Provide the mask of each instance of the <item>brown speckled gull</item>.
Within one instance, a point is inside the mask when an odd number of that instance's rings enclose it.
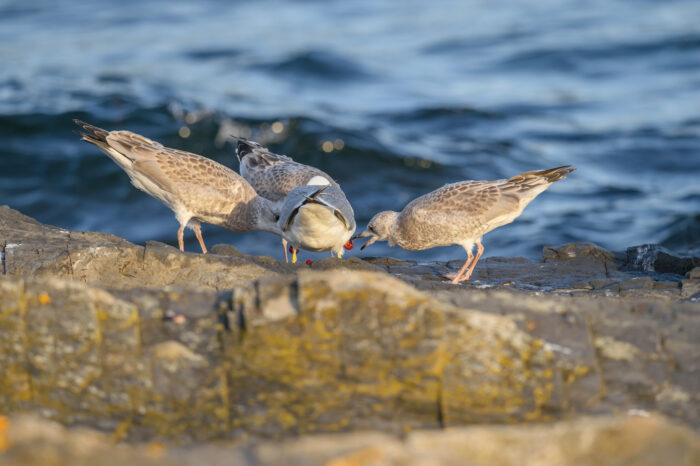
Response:
[[[73,121],[87,132],[76,131],[84,140],[97,146],[111,158],[128,174],[134,186],[161,201],[171,209],[180,225],[177,234],[180,251],[184,251],[183,231],[186,225],[194,230],[203,253],[207,252],[201,233],[200,222],[214,224],[236,232],[262,230],[281,235],[272,203],[258,195],[246,180],[230,169],[206,157],[183,151],[166,147],[161,144],[129,131],[108,131],[78,120]]]
[[[296,162],[287,156],[275,154],[255,142],[242,138],[238,138],[236,153],[240,163],[240,173],[261,196],[282,206],[281,217],[287,212],[292,218],[279,218],[283,236],[282,243],[287,261],[287,242],[291,243],[293,255],[292,262],[296,262],[296,254],[299,248],[317,252],[330,250],[332,257],[334,252],[342,258],[343,248],[349,241],[355,230],[354,214],[351,206],[339,185],[326,173],[316,168]],[[328,187],[322,190],[307,190],[304,186]],[[306,194],[318,191],[317,195],[311,196]]]
[[[449,184],[410,202],[401,212],[385,211],[376,214],[370,221],[366,230],[355,237],[370,237],[362,249],[376,241],[388,241],[390,246],[396,245],[407,250],[422,250],[440,246],[461,245],[466,250],[468,258],[458,274],[450,277],[455,284],[469,279],[484,250],[481,240],[483,235],[494,229],[512,222],[534,198],[548,188],[553,183],[576,169],[567,165],[547,170],[525,172],[506,180],[484,181],[465,181]],[[476,255],[471,254],[475,243],[477,247]]]

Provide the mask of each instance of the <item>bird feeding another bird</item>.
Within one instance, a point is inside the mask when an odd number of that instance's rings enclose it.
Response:
[[[282,232],[282,243],[286,261],[288,261],[287,244],[292,243],[289,251],[292,255],[292,263],[296,262],[299,248],[315,252],[329,251],[342,259],[344,245],[347,245],[356,228],[353,209],[339,185],[327,174],[317,168],[299,163],[287,156],[273,153],[258,143],[242,138],[237,138],[236,152],[240,165],[241,174],[261,196],[280,205],[280,219],[279,226]]]
[[[547,170],[529,171],[505,180],[483,181],[465,181],[449,184],[410,202],[401,212],[385,211],[376,214],[363,232],[353,237],[356,227],[353,210],[341,188],[325,173],[315,168],[295,162],[290,157],[274,154],[253,141],[239,139],[236,150],[244,177],[207,157],[167,147],[130,131],[108,131],[78,120],[73,121],[85,131],[76,131],[84,140],[97,146],[126,172],[134,186],[159,200],[171,209],[180,224],[177,234],[179,249],[184,252],[183,232],[185,227],[193,228],[203,253],[207,252],[201,232],[200,222],[215,224],[237,232],[260,230],[274,233],[282,237],[287,261],[287,242],[294,263],[300,248],[312,251],[329,251],[341,258],[345,250],[352,250],[354,238],[369,238],[361,250],[377,241],[387,241],[408,250],[420,250],[457,244],[467,251],[467,259],[458,273],[448,276],[454,284],[469,280],[484,250],[481,240],[484,234],[513,221],[532,200],[554,183],[576,169],[568,165]]]

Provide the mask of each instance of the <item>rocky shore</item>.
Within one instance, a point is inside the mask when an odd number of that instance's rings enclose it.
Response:
[[[61,438],[87,434],[74,428],[89,428],[102,453],[116,449],[146,464],[175,463],[165,453],[151,457],[153,441],[167,450],[178,444],[188,454],[174,459],[189,464],[204,455],[240,455],[242,464],[282,464],[274,458],[309,458],[309,465],[349,457],[343,464],[425,464],[465,464],[456,459],[488,450],[491,456],[473,456],[475,464],[508,464],[533,452],[538,441],[553,460],[542,464],[570,464],[574,453],[591,465],[598,454],[610,455],[612,465],[640,457],[645,461],[675,452],[683,465],[697,463],[700,410],[700,258],[678,257],[654,245],[635,246],[617,254],[585,242],[544,248],[542,261],[519,258],[483,259],[469,283],[453,287],[441,275],[461,267],[461,261],[423,263],[385,258],[324,259],[310,264],[284,264],[273,258],[248,256],[227,245],[214,246],[208,255],[185,253],[159,242],[136,245],[109,234],[69,231],[42,224],[7,207],[0,207],[0,407],[7,427],[0,434],[0,464],[16,464],[36,453],[26,446],[30,433],[13,433],[12,426],[34,423]],[[608,434],[630,443],[630,450],[604,448]],[[593,440],[585,448],[571,439],[585,431]],[[30,412],[72,429],[68,431],[44,420],[19,415]],[[210,446],[211,441],[237,442],[238,447]],[[648,434],[654,442],[631,441]],[[101,464],[115,464],[110,452]],[[508,454],[495,446],[514,445]],[[112,440],[133,446],[110,446]]]

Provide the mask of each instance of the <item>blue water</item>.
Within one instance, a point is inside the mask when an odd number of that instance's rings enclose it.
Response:
[[[527,170],[571,164],[579,169],[536,199],[515,222],[485,236],[486,255],[539,257],[542,246],[574,241],[592,241],[612,250],[654,241],[680,252],[700,249],[700,3],[696,1],[437,1],[158,1],[0,1],[0,201],[44,222],[67,228],[109,232],[139,243],[154,239],[174,244],[177,223],[168,208],[131,186],[126,175],[106,156],[71,132],[75,117],[109,129],[130,129],[173,147],[204,154],[238,170],[228,133],[247,134],[276,151],[325,170],[340,182],[354,207],[360,228],[380,209],[401,209],[411,199],[454,180],[505,178]],[[282,256],[278,238],[266,233],[237,234],[214,226],[203,227],[207,244],[230,243],[249,253]],[[442,259],[465,256],[458,246],[411,253],[377,243],[365,255]],[[188,232],[186,248],[199,251],[192,233]],[[337,143],[332,152],[323,151],[323,142]],[[303,258],[325,257],[305,252]]]

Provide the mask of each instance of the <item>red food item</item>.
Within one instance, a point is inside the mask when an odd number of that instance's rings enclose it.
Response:
[[[354,246],[354,245],[352,241],[353,240],[349,240],[344,246],[345,249],[348,250],[352,250]]]
[[[313,261],[310,259],[309,259],[304,262],[308,265],[311,265]]]
[[[294,251],[293,246],[291,245],[288,247],[289,253],[293,253]]]

